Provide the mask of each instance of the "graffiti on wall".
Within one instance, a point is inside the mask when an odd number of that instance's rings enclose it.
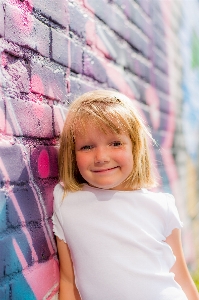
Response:
[[[34,0],[30,1],[10,0],[2,3],[0,14],[4,16],[5,24],[1,26],[0,32],[4,39],[1,46],[0,101],[0,129],[2,136],[0,143],[1,154],[0,163],[0,177],[1,181],[0,196],[0,232],[2,236],[2,258],[0,264],[0,299],[55,299],[57,295],[59,276],[55,241],[53,236],[51,220],[53,200],[52,191],[58,179],[57,160],[57,149],[58,139],[65,117],[68,103],[81,93],[98,88],[114,88],[130,97],[140,111],[144,120],[148,123],[159,147],[153,149],[152,154],[162,188],[171,192],[171,182],[177,178],[175,167],[171,152],[174,132],[174,109],[169,97],[168,68],[168,56],[165,45],[165,25],[162,19],[162,8],[154,2],[140,1],[139,5],[126,1],[114,0],[112,4],[102,0],[101,6],[94,0],[68,2],[64,1],[54,2]],[[158,148],[164,148],[162,154]]]
[[[196,162],[198,158],[199,140],[198,141],[199,129],[199,106],[198,95],[199,73],[199,30],[197,24],[199,10],[198,1],[192,1],[192,5],[188,5],[185,0],[183,3],[183,8],[184,20],[186,20],[182,24],[180,35],[181,43],[187,46],[182,48],[183,66],[183,81],[182,85],[183,91],[183,127],[185,139],[185,144],[187,151],[194,162]]]

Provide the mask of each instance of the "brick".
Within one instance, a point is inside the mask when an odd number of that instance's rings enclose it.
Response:
[[[7,114],[6,127],[6,133],[12,135],[20,136],[49,138],[53,138],[52,121],[52,111],[50,107],[46,104],[38,104],[30,101],[26,102],[22,100],[12,99],[7,98],[6,101]]]
[[[5,131],[5,108],[3,100],[0,98],[0,132],[3,131]],[[2,90],[1,86],[0,88],[0,92]]]
[[[49,183],[46,182],[41,184],[40,189],[40,191],[43,197],[46,210],[47,218],[49,218],[51,219],[53,212],[53,201],[54,203],[53,196],[53,191],[56,184],[57,182],[58,184],[58,180],[52,184],[51,182]]]
[[[102,88],[100,86],[92,85],[92,83],[87,82],[80,80],[76,78],[71,77],[70,80],[70,91],[69,98],[70,104],[75,99],[84,93],[97,89],[98,89]]]
[[[48,17],[52,20],[65,27],[67,27],[69,22],[68,11],[68,5],[67,1],[53,0],[54,1],[48,0],[32,0],[31,2],[35,9],[40,10],[42,14],[46,15]]]
[[[122,1],[120,0],[121,1],[116,1],[117,4],[121,5],[121,7],[123,11],[130,21],[133,23],[142,30],[145,26],[145,22],[146,22],[144,17],[143,16],[139,7],[136,3],[130,0]],[[123,5],[122,3],[123,2]]]
[[[2,238],[1,236],[0,243],[1,254],[0,267],[0,278],[6,276],[10,275],[13,273],[22,271],[22,267],[20,262],[19,261],[13,245],[13,241],[12,238],[14,238],[18,240],[18,243],[23,243],[23,235],[17,233],[13,234],[10,233],[6,235]],[[28,249],[26,249],[27,251],[28,253]]]
[[[9,294],[9,285],[7,281],[5,284],[4,282],[4,284],[0,286],[0,299],[4,300],[8,300],[10,299]]]
[[[33,60],[32,58],[31,69],[31,90],[32,92],[47,96],[48,97],[56,100],[63,101],[65,100],[67,92],[67,89],[65,79],[65,74],[62,68],[61,68],[56,64],[40,59],[38,59],[34,58]]]
[[[29,223],[32,222],[36,221],[41,220],[41,216],[38,207],[33,191],[30,186],[26,186],[22,188],[14,186],[13,190],[14,198],[10,194],[7,205],[8,213],[8,220],[9,226],[14,227],[20,226],[20,225],[24,226]],[[16,203],[17,203],[17,208],[19,205],[20,209],[20,213],[16,207]],[[25,225],[23,220],[25,220],[26,224]],[[22,215],[24,217],[21,217],[21,213]]]
[[[3,4],[2,0],[0,0],[0,36],[2,36],[3,38],[4,34],[4,13]]]
[[[36,297],[33,291],[29,285],[26,279],[23,274],[17,274],[10,282],[10,287],[11,293],[10,291],[11,297],[10,295],[11,299],[19,300],[22,299],[36,300]]]
[[[62,132],[63,127],[67,112],[67,109],[62,106],[53,106],[54,122],[54,126],[55,136],[60,136],[61,130]]]
[[[91,83],[80,80],[76,78],[71,77],[70,80],[70,90],[71,96],[70,100],[72,101],[73,100],[84,93],[88,92],[92,90],[94,90],[98,87],[92,85]]]
[[[80,46],[72,40],[70,39],[64,34],[53,29],[52,30],[52,58],[57,62],[63,65],[68,67],[73,71],[76,73],[82,73],[82,59],[83,51],[81,46]]]
[[[0,170],[0,180],[2,181],[21,182],[27,182],[29,179],[29,177],[27,169],[20,146],[18,145],[12,145],[8,142],[2,142],[4,141],[0,142],[1,163]]]
[[[124,46],[121,45],[116,37],[112,32],[112,34],[104,27],[100,25],[99,25],[97,26],[96,27],[96,47],[109,59],[111,59],[117,61],[117,63],[127,67],[128,65],[128,63],[126,57],[126,52]]]
[[[86,32],[85,28],[88,17],[80,11],[79,7],[72,5],[69,2],[68,10],[69,8],[69,26],[70,30],[74,32],[76,34],[81,38],[85,39],[86,37]]]
[[[152,2],[149,0],[136,0],[136,1],[141,7],[145,13],[149,16],[153,15],[152,14],[152,5],[150,5],[154,2],[150,3]]]
[[[103,0],[99,1],[91,0],[84,0],[84,5],[89,9],[113,30],[121,36],[123,37],[125,36],[126,26],[126,18],[117,12],[111,4],[107,3],[107,1]]]
[[[135,98],[135,94],[134,90],[135,86],[133,81],[132,78],[128,72],[126,72],[120,68],[112,64],[108,64],[105,66],[106,68],[108,79],[108,86],[117,90],[131,98]]]
[[[28,67],[29,67],[28,63],[24,60],[20,58],[4,53],[4,68],[3,73],[4,71],[4,77],[6,78],[7,88],[13,89],[19,93],[29,93],[30,79],[29,80]]]
[[[69,64],[70,59],[69,54],[69,40],[67,36],[61,32],[59,32],[56,30],[52,28],[52,58],[57,62],[65,66],[68,66]]]
[[[10,282],[11,288],[11,299],[16,300],[36,300],[49,299],[53,300],[58,299],[58,294],[59,270],[57,259],[56,261],[54,257],[47,262],[36,264],[27,270],[25,270],[23,274],[19,274],[14,277]],[[38,289],[38,284],[40,277],[43,283],[42,288]]]
[[[170,114],[171,109],[171,105],[172,105],[170,101],[169,100],[169,96],[160,92],[161,91],[157,91],[158,96],[159,100],[160,108],[159,106],[160,111],[162,111],[168,114],[169,112]]]
[[[165,34],[165,24],[162,20],[163,16],[161,11],[160,13],[156,8],[153,13],[152,18],[153,27],[157,29],[155,30],[158,30],[160,33],[161,34],[164,36]]]
[[[83,73],[84,74],[102,83],[106,82],[107,78],[106,71],[103,66],[102,62],[95,56],[91,53],[85,51],[83,57],[84,58],[83,63],[84,64]]]
[[[152,35],[152,24],[151,19],[147,19],[146,21],[145,19],[145,28],[143,28],[144,32],[148,37],[151,41]]]
[[[28,230],[31,235],[33,246],[38,258],[38,262],[43,262],[49,259],[51,255],[46,238],[43,227],[44,225],[45,227],[44,222],[42,227],[42,223],[35,221],[34,221],[29,224],[28,225]],[[47,238],[50,239],[50,237]]]
[[[164,75],[164,74],[157,70],[156,70],[154,74],[155,76],[155,84],[156,88],[160,89],[163,92],[167,94],[169,93],[169,86],[168,77]]]
[[[153,52],[153,59],[155,67],[156,67],[163,72],[163,73],[168,75],[168,63],[164,55],[162,55],[162,53],[156,49],[154,49]]]
[[[167,50],[165,49],[167,49],[165,41],[165,37],[161,34],[154,28],[153,29],[153,35],[154,45],[161,51],[166,55],[167,55]]]
[[[87,20],[86,25],[85,23],[86,37],[86,41],[87,45],[91,46],[96,45],[96,41],[97,37],[96,32],[96,27],[97,23],[95,19],[90,17]]]
[[[142,53],[145,58],[150,58],[150,45],[151,41],[146,38],[142,35],[141,37],[140,35],[140,49],[139,49]]]
[[[49,56],[50,36],[50,32],[48,27],[33,16],[29,13],[25,14],[23,10],[18,8],[17,6],[12,6],[6,3],[5,10],[5,36],[6,40],[10,41],[37,51],[44,56]]]
[[[149,63],[142,59],[140,59],[139,62],[140,73],[140,77],[145,81],[149,83],[150,81],[150,71],[151,65]]]
[[[57,148],[56,148],[52,146],[38,146],[35,148],[31,148],[31,152],[30,157],[31,167],[33,174],[34,178],[38,177],[39,178],[53,178],[58,176],[58,171],[57,152]]]
[[[76,43],[72,41],[71,41],[70,45],[71,61],[70,66],[69,66],[74,72],[78,74],[82,74],[83,70],[83,53],[82,46],[81,46]]]
[[[128,27],[126,26],[124,33],[124,39],[134,48],[138,51],[141,51],[141,38],[139,30],[134,26],[128,26]]]
[[[7,226],[6,221],[6,197],[4,192],[2,191],[0,191],[0,233],[1,233],[6,230]]]

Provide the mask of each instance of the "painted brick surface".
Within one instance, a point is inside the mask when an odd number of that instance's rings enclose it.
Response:
[[[6,220],[6,197],[4,191],[1,191],[0,189],[0,233],[4,232],[5,231],[7,227]],[[2,276],[1,274],[0,276]]]
[[[5,129],[5,109],[4,100],[3,102],[1,98],[0,100],[0,131],[4,131]]]
[[[42,14],[46,16],[52,20],[66,28],[69,26],[69,20],[68,15],[69,17],[68,10],[68,5],[67,1],[63,1],[55,0],[56,1],[46,0],[41,1],[39,0],[32,0],[31,3],[33,7],[37,10],[39,10]]]
[[[4,36],[4,14],[3,3],[4,2],[0,1],[0,36]]]
[[[157,167],[160,184],[159,190],[173,193],[184,223],[183,236],[186,246],[186,257],[190,265],[194,268],[196,260],[193,254],[193,238],[186,242],[186,236],[192,236],[192,223],[190,217],[196,220],[197,202],[197,181],[194,177],[198,171],[197,162],[198,149],[197,120],[198,99],[193,97],[198,89],[199,45],[198,25],[191,25],[188,21],[194,17],[198,20],[199,10],[197,0],[192,1],[193,9],[191,18],[182,1],[122,0],[55,0],[33,0],[29,1],[7,0],[0,0],[0,247],[1,251],[0,266],[0,300],[7,300],[56,300],[58,295],[59,277],[56,245],[52,230],[53,190],[58,180],[57,154],[59,145],[59,138],[67,113],[68,105],[77,97],[83,93],[94,89],[113,88],[129,96],[136,104],[143,118],[147,123],[158,144],[152,151],[153,162]],[[184,36],[184,31],[189,35],[190,47]],[[199,258],[199,240],[196,236],[197,252]],[[187,130],[188,134],[182,130],[190,126],[195,129]],[[194,228],[199,228],[199,224],[195,221]],[[191,198],[192,202],[188,206],[186,202]],[[190,190],[190,182],[195,185]],[[188,82],[191,73],[192,83]],[[185,207],[192,207],[188,212]]]
[[[8,141],[0,141],[1,162],[0,179],[1,183],[3,180],[4,182],[8,181],[15,182],[28,182],[29,178],[28,172],[23,156],[22,150],[20,146],[20,145],[15,144],[15,145],[10,144]],[[15,166],[13,169],[13,165]]]
[[[6,132],[11,135],[13,134],[17,136],[36,137],[51,138],[53,137],[52,122],[52,109],[46,104],[39,104],[31,102],[31,103],[16,99],[6,99],[7,119],[6,128]],[[14,114],[14,119],[13,117]]]
[[[52,62],[51,64],[48,60],[43,60],[39,58],[33,58],[31,62],[31,92],[41,94],[50,98],[55,99],[61,101],[65,99],[66,93],[65,72],[65,70],[60,66]]]
[[[6,3],[5,8],[5,36],[6,40],[11,41],[20,45],[28,47],[40,53],[45,56],[49,56],[50,34],[50,28],[35,18],[30,12],[26,10],[26,11],[21,9],[16,6],[12,6]]]

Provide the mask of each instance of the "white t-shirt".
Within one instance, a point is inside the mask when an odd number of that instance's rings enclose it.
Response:
[[[54,233],[61,239],[68,244],[71,254],[75,272],[76,284],[81,296],[82,300],[188,300],[181,288],[174,279],[174,274],[169,271],[176,260],[170,247],[165,241],[166,237],[170,235],[173,229],[182,227],[173,196],[169,194],[151,192],[145,189],[134,191],[103,190],[84,185],[83,190],[76,192],[68,192],[63,200],[63,187],[59,183],[54,189],[54,213],[53,217]]]

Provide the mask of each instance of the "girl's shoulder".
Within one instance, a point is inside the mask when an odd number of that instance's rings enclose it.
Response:
[[[59,183],[55,185],[53,193],[54,197],[58,196],[62,194],[63,196],[64,191],[62,183]]]
[[[180,218],[177,206],[176,205],[175,197],[171,194],[170,193],[156,192],[149,192],[149,194],[152,193],[151,195],[153,195],[154,199],[156,198],[156,200],[155,200],[161,208],[164,210],[166,218],[166,228],[165,235],[166,237],[169,236],[174,228],[179,228],[179,229],[183,227],[183,223]]]
[[[176,213],[177,208],[175,199],[173,195],[169,193],[160,192],[156,192],[147,190],[146,189],[144,195],[143,193],[147,203],[149,200],[149,205],[153,204],[158,207],[164,210],[166,213],[171,214]]]
[[[64,201],[66,200],[70,200],[76,198],[77,194],[81,192],[81,190],[72,192],[70,191],[65,191],[63,186],[62,182],[59,182],[59,183],[55,185],[53,192],[54,200],[55,205],[60,205],[66,202]]]

